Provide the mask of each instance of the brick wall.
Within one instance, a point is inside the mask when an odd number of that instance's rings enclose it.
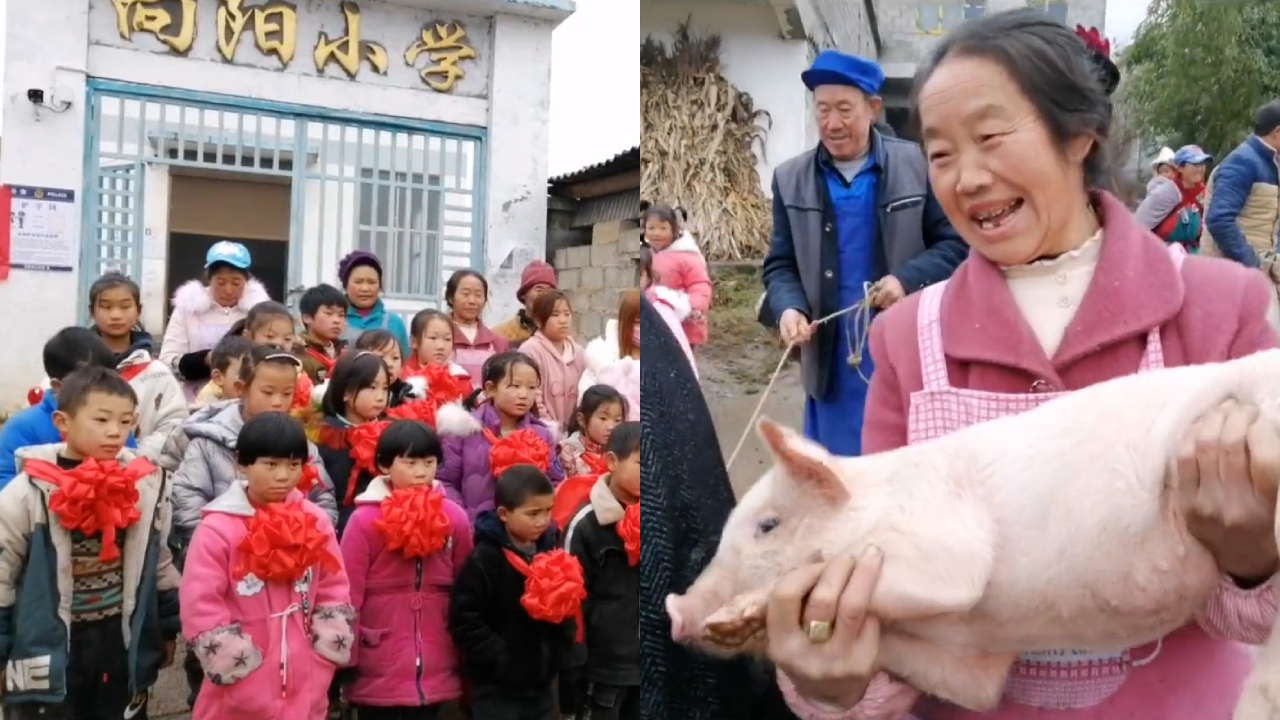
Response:
[[[553,263],[557,269],[559,287],[569,295],[575,314],[575,333],[582,344],[602,334],[606,319],[616,318],[622,293],[637,286],[638,272],[636,261],[640,245],[640,228],[635,220],[625,220],[598,224],[592,227],[591,244],[559,249],[555,254]]]

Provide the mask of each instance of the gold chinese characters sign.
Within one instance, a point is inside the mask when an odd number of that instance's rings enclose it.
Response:
[[[252,4],[242,0],[217,0],[215,33],[218,54],[225,62],[234,62],[241,47],[249,41],[261,55],[275,58],[286,69],[294,59],[298,48],[298,10],[295,4],[281,0],[260,0]],[[198,32],[197,20],[200,0],[110,0],[115,12],[117,29],[122,39],[132,42],[136,34],[150,35],[175,54],[187,55],[195,45]],[[423,83],[437,92],[448,93],[465,77],[466,69],[460,63],[478,58],[476,51],[469,41],[465,26],[458,22],[436,22],[424,26],[403,52],[404,64],[416,70]],[[350,79],[356,79],[365,65],[376,74],[387,76],[390,56],[382,43],[363,39],[361,9],[356,2],[340,2],[338,7],[344,18],[345,34],[334,37],[323,31],[318,32],[312,54],[317,74],[325,75],[330,65],[337,65]]]

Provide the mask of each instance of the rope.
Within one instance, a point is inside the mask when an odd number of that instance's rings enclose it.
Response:
[[[847,361],[863,381],[869,383],[869,379],[863,372],[861,367],[869,329],[871,308],[868,300],[874,293],[876,284],[864,283],[864,294],[863,299],[850,306],[821,318],[812,324],[815,327],[840,317],[853,314],[846,322]],[[785,349],[758,401],[726,465],[726,469],[731,468],[736,460],[762,411],[764,404],[779,378],[796,343],[791,341]]]

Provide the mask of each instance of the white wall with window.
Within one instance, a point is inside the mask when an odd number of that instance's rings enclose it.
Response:
[[[130,0],[42,0],[38,3],[11,3],[5,21],[3,135],[6,151],[0,161],[0,183],[75,190],[79,206],[69,234],[81,247],[70,273],[16,267],[0,288],[11,330],[28,340],[0,346],[0,411],[21,402],[27,388],[40,380],[40,345],[59,328],[82,319],[83,290],[104,268],[121,267],[142,283],[148,328],[159,335],[169,266],[167,185],[181,172],[249,173],[290,183],[293,223],[289,245],[289,295],[298,287],[336,280],[336,260],[351,249],[366,248],[383,256],[389,309],[407,315],[440,301],[445,276],[459,267],[477,267],[490,278],[493,300],[489,314],[496,319],[514,311],[514,294],[523,262],[543,254],[545,246],[548,110],[551,31],[574,10],[571,0],[363,0],[357,74],[351,78],[332,61],[326,68],[313,59],[314,48],[351,31],[339,0],[296,3],[296,52],[289,63],[257,50],[254,30],[245,30],[233,60],[220,56],[217,11],[227,0],[201,0],[189,38],[176,21],[161,38],[147,33],[135,14],[142,9],[172,12],[186,4]],[[476,56],[465,63],[466,77],[446,93],[424,85],[425,61],[410,63],[405,47],[437,23],[465,23]],[[369,42],[383,47],[382,72],[370,70],[377,58]],[[41,91],[43,104],[29,102],[27,89]],[[95,93],[105,82],[123,89]],[[192,41],[183,53],[172,50],[185,39]],[[117,7],[134,13],[121,22]]]

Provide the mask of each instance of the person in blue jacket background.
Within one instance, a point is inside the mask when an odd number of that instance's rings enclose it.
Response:
[[[61,329],[43,347],[43,366],[52,388],[44,393],[40,402],[13,415],[0,430],[0,487],[7,485],[16,475],[15,452],[24,447],[62,442],[63,438],[55,426],[52,417],[57,408],[56,393],[63,379],[76,370],[90,366],[96,366],[116,370],[116,358],[100,337],[90,328],[72,326]],[[131,432],[126,442],[129,448],[137,448]]]
[[[1277,190],[1280,186],[1280,99],[1260,108],[1255,115],[1253,133],[1221,161],[1210,177],[1207,189],[1206,214],[1200,244],[1201,253],[1215,257],[1226,257],[1248,267],[1265,269],[1275,278],[1272,267],[1280,224],[1280,203],[1277,199]]]
[[[338,276],[348,301],[347,326],[343,338],[350,347],[366,330],[381,329],[391,332],[397,339],[401,347],[402,360],[409,357],[410,347],[407,329],[401,317],[387,310],[381,297],[384,288],[382,264],[375,254],[363,250],[356,250],[339,260]]]
[[[820,145],[776,167],[772,185],[773,230],[762,273],[766,291],[761,317],[776,317],[783,340],[800,346],[802,378],[806,393],[805,434],[840,456],[860,455],[862,418],[872,361],[861,345],[866,330],[854,312],[814,328],[812,322],[863,300],[870,285],[869,306],[882,311],[906,295],[948,278],[968,254],[968,248],[952,227],[930,190],[925,156],[918,144],[887,136],[874,127],[882,106],[879,94],[885,75],[874,61],[826,50],[800,78],[812,93]]]

